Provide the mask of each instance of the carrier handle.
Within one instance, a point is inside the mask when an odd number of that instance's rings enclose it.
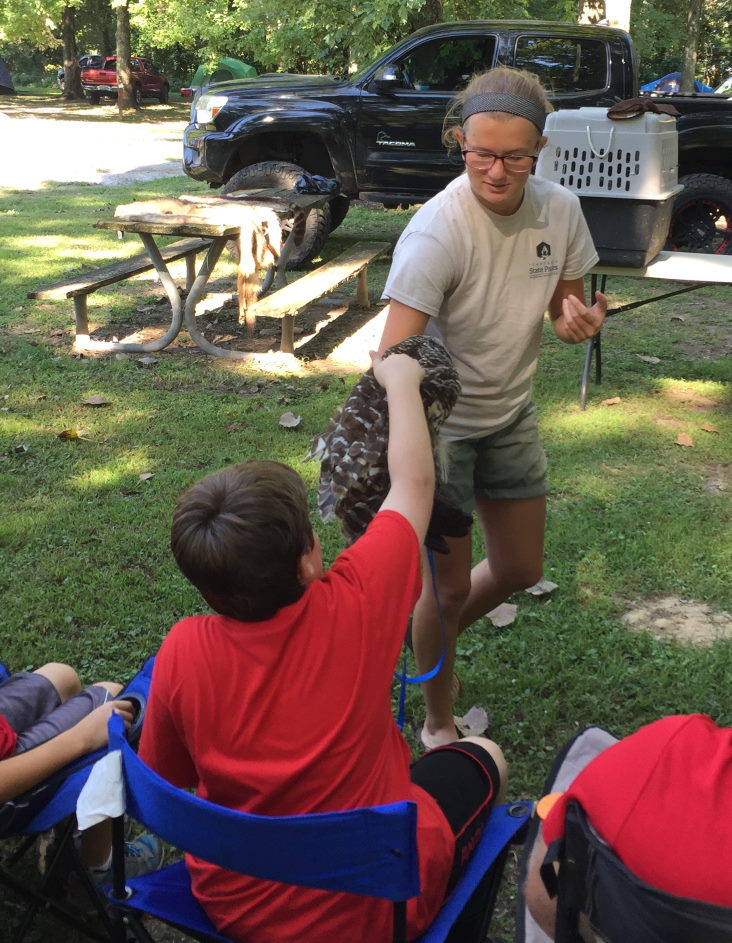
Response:
[[[589,148],[594,156],[599,159],[605,159],[610,149],[614,133],[615,128],[614,124],[610,129],[609,136],[606,149],[598,151],[595,147],[592,141],[590,126],[586,125],[586,132]]]

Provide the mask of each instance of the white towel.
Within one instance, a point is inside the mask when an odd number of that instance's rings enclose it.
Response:
[[[106,819],[118,817],[124,813],[126,806],[126,796],[122,773],[122,764],[121,751],[116,750],[108,753],[95,763],[87,780],[78,797],[76,814],[79,829],[83,831]]]

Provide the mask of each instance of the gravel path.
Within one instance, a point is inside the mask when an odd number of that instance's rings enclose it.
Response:
[[[109,106],[94,107],[79,105],[64,108],[50,99],[48,104],[28,106],[22,98],[10,99],[0,99],[0,138],[4,143],[0,156],[0,187],[27,190],[39,189],[49,182],[101,184],[107,186],[123,186],[135,181],[183,175],[181,164],[183,131],[188,120],[176,117],[184,110],[177,106],[170,120],[157,120],[153,123],[134,123],[115,120],[115,110]],[[166,106],[151,106],[156,109]]]

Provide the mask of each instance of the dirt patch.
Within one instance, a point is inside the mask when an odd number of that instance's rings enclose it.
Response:
[[[673,403],[677,403],[682,404],[690,408],[703,410],[722,407],[724,404],[718,400],[708,396],[688,387],[671,386],[663,391],[664,398]]]
[[[706,604],[673,596],[666,596],[637,603],[623,615],[623,623],[633,631],[647,631],[656,639],[662,641],[674,640],[682,643],[700,646],[707,646],[720,639],[732,639],[732,614],[722,610],[716,611]]]
[[[706,490],[713,494],[722,496],[732,494],[732,464],[729,463],[725,464],[712,465],[708,470],[708,476],[705,482],[705,486]]]

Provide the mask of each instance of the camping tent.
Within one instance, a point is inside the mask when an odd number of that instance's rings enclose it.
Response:
[[[2,57],[0,57],[0,94],[15,94],[16,92],[12,78],[8,69]]]
[[[253,66],[233,58],[221,58],[210,71],[203,66],[199,66],[191,82],[192,87],[239,78],[255,78],[258,74]]]

